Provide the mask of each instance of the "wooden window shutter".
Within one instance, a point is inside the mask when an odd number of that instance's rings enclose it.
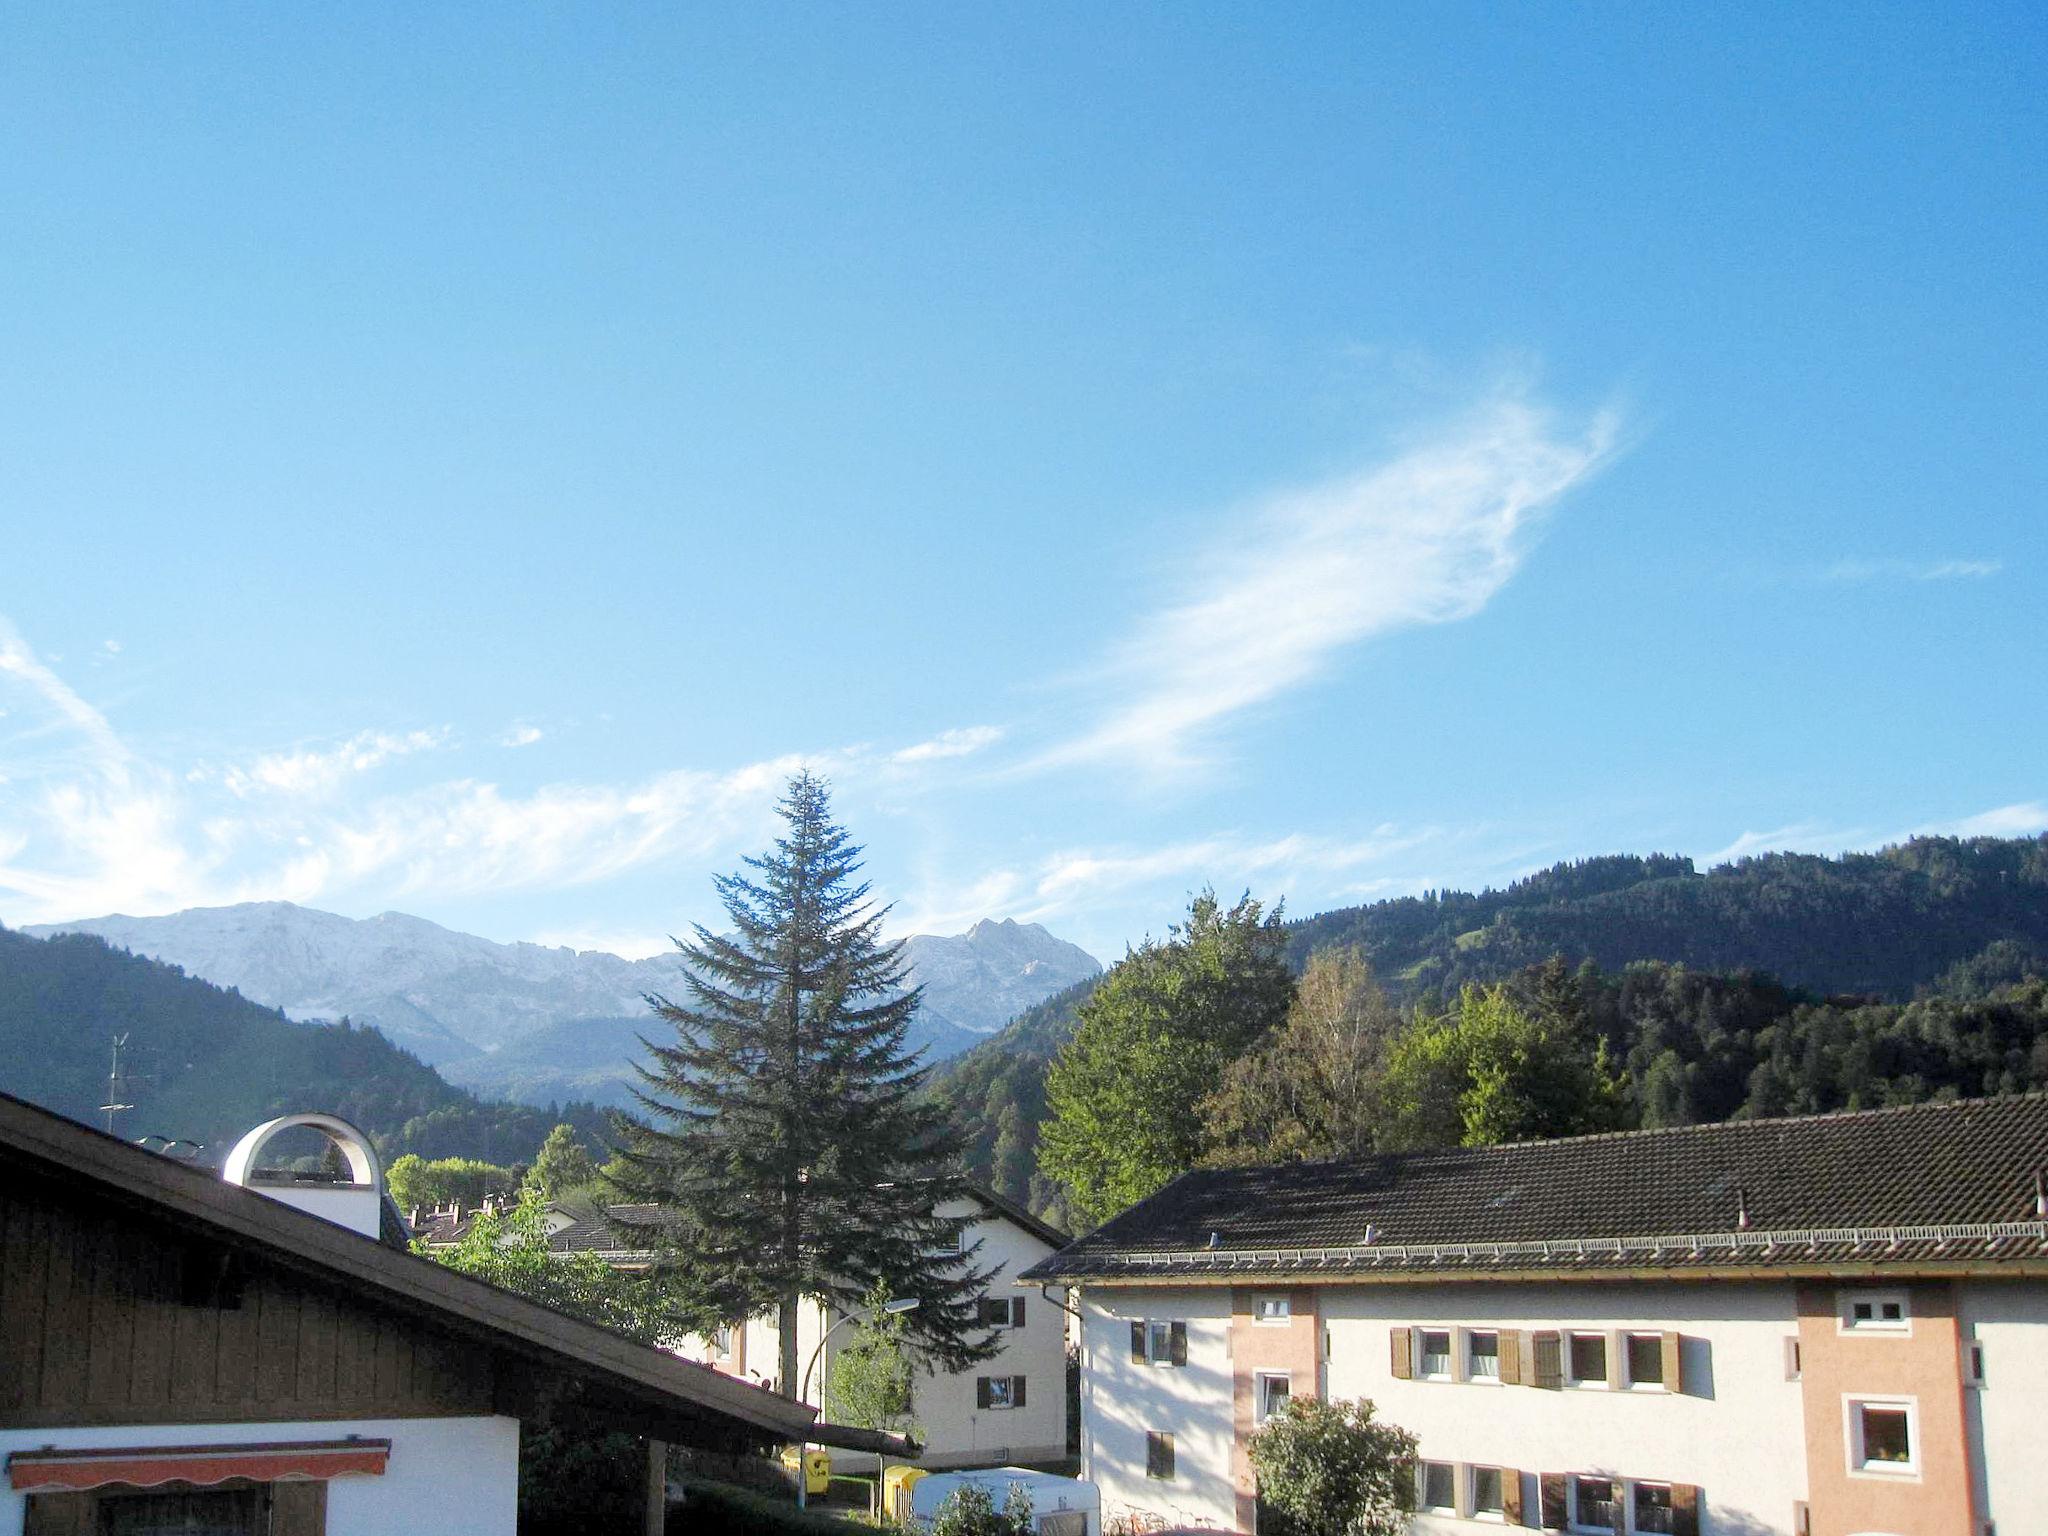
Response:
[[[1699,1536],[1699,1488],[1694,1485],[1673,1484],[1671,1490],[1671,1499],[1673,1515],[1672,1526],[1673,1536]]]
[[[1171,1362],[1174,1366],[1183,1367],[1187,1365],[1187,1340],[1186,1323],[1178,1321],[1170,1323],[1170,1354]]]
[[[1391,1374],[1397,1379],[1407,1380],[1413,1378],[1413,1329],[1406,1326],[1395,1326],[1390,1329]]]
[[[1541,1517],[1543,1529],[1563,1530],[1567,1523],[1567,1480],[1564,1474],[1541,1474],[1539,1479],[1541,1500]]]
[[[1020,1409],[1027,1406],[1026,1385],[1026,1376],[1019,1375],[1012,1378],[1012,1406]]]
[[[1684,1392],[1681,1335],[1673,1331],[1666,1331],[1661,1336],[1661,1345],[1663,1384],[1666,1390],[1673,1393]]]
[[[24,1529],[25,1536],[91,1536],[97,1526],[97,1504],[92,1494],[87,1492],[59,1492],[27,1495]]]
[[[1146,1324],[1141,1320],[1135,1320],[1130,1323],[1130,1354],[1133,1363],[1143,1363],[1146,1358]]]
[[[1563,1378],[1561,1334],[1556,1330],[1533,1331],[1530,1336],[1533,1369],[1524,1383],[1546,1390],[1561,1389]]]
[[[327,1485],[325,1481],[289,1481],[272,1484],[271,1536],[323,1536],[326,1529],[326,1503]]]
[[[1025,1299],[1021,1297],[1012,1298],[1011,1310],[1012,1314],[1012,1326],[1022,1328],[1025,1323]]]
[[[1499,1380],[1504,1384],[1512,1385],[1521,1383],[1522,1335],[1520,1331],[1502,1329],[1497,1335],[1498,1364]]]
[[[992,1400],[991,1383],[991,1378],[984,1376],[976,1377],[976,1398],[977,1408],[985,1410],[990,1408]]]
[[[1511,1526],[1521,1526],[1524,1514],[1521,1475],[1519,1470],[1511,1468],[1500,1469],[1504,1521]]]

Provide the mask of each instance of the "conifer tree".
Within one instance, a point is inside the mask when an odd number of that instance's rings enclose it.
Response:
[[[938,1212],[965,1192],[956,1134],[940,1108],[922,1093],[927,1072],[903,1046],[917,1004],[898,944],[884,943],[867,884],[856,881],[860,850],[830,817],[828,786],[806,771],[793,778],[778,809],[788,826],[771,853],[747,860],[748,871],[716,879],[731,931],[723,936],[696,925],[692,942],[677,941],[689,964],[683,998],[649,996],[650,1007],[675,1030],[672,1044],[643,1040],[652,1055],[636,1094],[650,1123],[618,1122],[625,1165],[616,1181],[628,1199],[666,1207],[666,1215],[637,1229],[661,1250],[660,1262],[712,1296],[720,1315],[735,1321],[772,1308],[780,1328],[779,1390],[798,1393],[797,1321],[804,1298],[824,1299],[851,1313],[872,1290],[919,1301],[904,1321],[909,1345],[950,1369],[990,1356],[996,1341],[981,1323],[979,1301],[993,1272],[977,1269],[965,1222]]]

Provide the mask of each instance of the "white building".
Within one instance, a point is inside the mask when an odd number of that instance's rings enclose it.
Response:
[[[1984,1536],[2048,1529],[2048,1458],[2039,1454],[2048,1332],[2048,1096],[2025,1097],[1273,1168],[1191,1173],[1025,1276],[1074,1286],[1080,1298],[1083,1474],[1101,1487],[1105,1511],[1250,1532],[1258,1516],[1247,1442],[1288,1397],[1364,1398],[1419,1438],[1417,1531],[1442,1536],[1493,1526],[1706,1536]]]
[[[997,1357],[954,1373],[928,1365],[914,1375],[912,1418],[923,1448],[917,1464],[931,1469],[1059,1462],[1068,1457],[1068,1318],[1062,1293],[1049,1297],[1037,1287],[1021,1286],[1017,1277],[1058,1250],[1068,1237],[997,1193],[976,1187],[969,1198],[941,1205],[938,1215],[964,1221],[962,1245],[980,1244],[973,1264],[991,1272],[982,1313],[1001,1343]],[[689,1339],[677,1353],[754,1384],[773,1387],[779,1366],[779,1328],[773,1314],[761,1314],[713,1339]],[[820,1299],[800,1309],[796,1358],[804,1402],[821,1408],[834,1357],[855,1335],[855,1319]],[[622,1267],[647,1263],[647,1252],[621,1244],[606,1219],[558,1208],[549,1216],[550,1244],[561,1252],[591,1251]],[[445,1211],[422,1214],[414,1223],[423,1241],[432,1246],[457,1242],[471,1217]],[[650,1206],[611,1207],[624,1221],[646,1223],[659,1215]],[[872,1455],[835,1455],[835,1465],[854,1472],[873,1468]]]
[[[732,1451],[809,1439],[874,1451],[883,1437],[819,1424],[813,1411],[447,1269],[387,1241],[381,1171],[367,1139],[331,1116],[295,1116],[259,1129],[231,1155],[226,1180],[0,1094],[0,1536],[208,1531],[226,1536],[393,1536],[425,1530],[515,1536],[520,1422],[547,1404],[649,1441],[649,1529],[661,1528],[664,1441]],[[259,1156],[271,1135],[304,1124],[330,1138],[351,1168],[346,1183],[266,1175]]]

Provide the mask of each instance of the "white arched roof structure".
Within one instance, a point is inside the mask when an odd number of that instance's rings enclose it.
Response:
[[[367,1187],[380,1197],[385,1189],[382,1165],[372,1144],[363,1132],[338,1116],[325,1113],[311,1112],[282,1116],[262,1124],[245,1134],[229,1153],[221,1175],[228,1182],[246,1187],[257,1166],[262,1149],[279,1134],[293,1128],[306,1127],[323,1133],[341,1151],[350,1168],[352,1186]]]

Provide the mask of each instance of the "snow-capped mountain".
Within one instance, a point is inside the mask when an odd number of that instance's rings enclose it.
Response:
[[[611,953],[489,941],[398,912],[357,920],[281,902],[263,902],[140,918],[117,916],[26,929],[33,935],[86,932],[305,1019],[346,1017],[378,1028],[455,1079],[483,1089],[517,1089],[520,1097],[569,1096],[571,1079],[624,1079],[640,1033],[652,1024],[643,995],[680,992],[682,969],[675,954],[631,961]],[[905,945],[913,980],[926,988],[911,1046],[927,1048],[932,1060],[956,1053],[1044,996],[1100,972],[1095,958],[1032,923],[982,921],[960,936],[912,936]]]

